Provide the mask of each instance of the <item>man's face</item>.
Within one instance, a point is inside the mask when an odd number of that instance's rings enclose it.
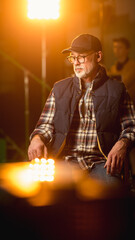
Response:
[[[97,54],[94,52],[80,53],[82,54],[75,52],[71,52],[71,56],[76,57],[74,62],[73,64],[73,68],[75,73],[78,78],[86,78],[91,75],[91,74],[93,71],[97,66],[98,65],[97,60]],[[87,56],[84,59],[84,63],[80,63],[79,60],[78,58],[77,60],[77,57],[81,57],[82,56]]]
[[[127,58],[129,53],[129,49],[121,42],[114,42],[113,45],[113,50],[115,57],[119,59],[120,58]]]

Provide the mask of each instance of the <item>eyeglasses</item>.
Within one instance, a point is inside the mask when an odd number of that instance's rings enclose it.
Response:
[[[75,60],[76,60],[80,63],[84,63],[85,62],[85,58],[93,53],[94,52],[90,53],[84,56],[78,56],[76,57],[71,55],[67,57],[68,61],[73,64],[74,64]]]

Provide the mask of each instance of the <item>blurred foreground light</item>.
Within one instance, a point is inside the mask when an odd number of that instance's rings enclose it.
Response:
[[[54,180],[55,168],[54,160],[53,159],[49,159],[47,160],[43,158],[41,159],[35,158],[37,159],[32,160],[32,161],[29,165],[30,175],[32,180],[35,181],[39,181],[44,182],[42,181],[47,181],[49,182]]]
[[[21,164],[17,163],[16,165],[15,163],[13,168],[12,165],[13,164],[7,164],[1,168],[1,187],[3,188],[15,196],[24,198],[33,196],[39,192],[40,186],[38,183],[33,181],[31,175],[31,171],[28,165],[26,164]]]
[[[34,196],[39,193],[39,192],[41,188],[41,182],[50,182],[54,181],[55,167],[55,163],[53,159],[47,159],[49,160],[44,159],[40,159],[36,158],[30,163],[24,163],[8,164],[2,165],[4,166],[0,168],[0,173],[1,187],[3,188],[12,194],[19,197],[25,197],[25,198]]]
[[[60,0],[28,0],[28,17],[31,19],[55,19],[59,18],[60,12],[59,14],[60,8]]]
[[[124,196],[125,192],[124,186],[121,182],[117,183],[109,183],[102,181],[104,180],[99,180],[92,178],[86,176],[79,184],[77,184],[76,188],[78,196],[81,200],[85,200],[87,201],[95,199],[108,199]]]
[[[104,182],[90,178],[87,172],[83,171],[77,166],[60,161],[56,161],[56,162],[52,159],[47,159],[43,158],[39,159],[37,158],[30,162],[10,163],[0,164],[0,190],[1,188],[5,191],[9,192],[11,194],[21,198],[26,198],[30,205],[35,206],[43,206],[50,205],[65,201],[71,197],[76,197],[83,201],[90,201],[94,199],[105,199],[124,196],[125,193],[121,186],[113,184],[105,184]]]

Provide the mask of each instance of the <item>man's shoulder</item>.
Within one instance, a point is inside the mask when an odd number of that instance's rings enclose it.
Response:
[[[67,93],[67,94],[72,91],[74,79],[74,77],[70,77],[63,79],[56,82],[53,87],[53,91],[56,96],[58,94],[59,95]]]
[[[114,76],[112,76],[108,78],[107,84],[111,86],[117,87],[121,86],[119,87],[124,87],[124,83],[122,81],[116,80],[118,79]]]
[[[107,83],[110,84],[120,84],[121,86],[122,82],[120,80],[119,82],[115,76],[109,76],[108,79]]]
[[[69,84],[71,82],[73,82],[74,77],[67,77],[69,78],[65,78],[60,80],[56,82],[55,81],[54,87],[65,86]]]

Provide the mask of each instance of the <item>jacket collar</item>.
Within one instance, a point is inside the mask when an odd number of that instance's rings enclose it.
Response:
[[[101,65],[98,73],[95,79],[94,78],[93,91],[95,90],[105,83],[109,78],[106,73],[106,71],[104,67],[102,66]]]

